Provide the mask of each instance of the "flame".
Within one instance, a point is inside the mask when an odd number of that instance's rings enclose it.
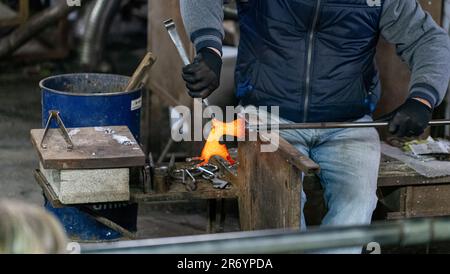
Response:
[[[219,156],[228,161],[232,165],[236,163],[231,157],[227,148],[225,144],[220,144],[220,139],[225,135],[233,136],[238,138],[242,138],[245,133],[245,128],[244,130],[245,123],[243,119],[238,119],[231,122],[227,123],[222,122],[213,118],[211,131],[208,137],[205,145],[202,151],[201,157],[200,158],[204,161],[199,165],[204,165],[208,163],[211,157],[215,156]]]

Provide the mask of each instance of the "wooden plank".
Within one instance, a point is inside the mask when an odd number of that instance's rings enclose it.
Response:
[[[64,206],[60,200],[59,200],[57,195],[45,177],[40,170],[34,170],[33,174],[37,182],[43,191],[44,195],[54,208],[60,208],[64,207]]]
[[[153,66],[156,61],[156,59],[151,52],[147,52],[138,67],[133,74],[129,81],[125,90],[126,91],[132,91],[139,88],[141,86],[145,79],[148,75],[149,69]]]
[[[94,128],[88,128],[68,129],[69,132],[74,132],[79,131],[71,137],[74,144],[74,150],[67,150],[67,144],[58,129],[50,129],[46,141],[49,149],[43,149],[40,145],[44,131],[43,129],[35,129],[31,130],[31,137],[33,145],[37,151],[44,168],[61,170],[66,169],[93,169],[116,168],[142,166],[145,165],[145,156],[142,150],[127,127],[123,126],[108,127],[115,132],[111,134],[107,134],[103,131],[98,131]],[[113,137],[122,136],[130,139],[133,145],[126,145],[120,144]]]
[[[173,201],[194,200],[225,199],[234,199],[238,197],[238,189],[234,186],[230,189],[221,190],[215,189],[212,187],[211,183],[202,180],[198,182],[198,186],[197,190],[191,192],[186,190],[185,186],[180,182],[176,183],[172,183],[168,192],[159,194],[155,193],[143,193],[142,189],[138,188],[131,188],[131,202],[142,202],[147,203],[154,202]]]
[[[182,105],[182,103],[173,97],[168,90],[164,90],[161,85],[156,82],[150,82],[148,85],[149,89],[151,90],[153,94],[158,96],[159,98],[163,100],[166,105],[169,106],[173,107]]]
[[[378,180],[378,187],[382,187],[409,186],[431,185],[442,184],[450,184],[450,177],[443,177],[430,179],[419,175],[406,176],[390,177],[384,177],[381,175]]]
[[[279,228],[290,228],[297,229],[300,225],[300,199],[302,172],[291,160],[285,158],[286,149],[273,153],[260,153],[261,140],[257,142],[239,142],[239,159],[238,178],[236,181],[239,191],[239,205],[241,229],[246,230],[272,229]],[[292,152],[289,148],[288,152]]]
[[[428,178],[419,174],[414,170],[404,163],[400,161],[384,156],[380,165],[378,185],[380,187],[403,186],[433,185],[438,184],[446,184],[450,183],[450,176],[441,177],[433,178]]]
[[[423,212],[417,213],[413,216],[415,217],[407,217],[407,213],[405,212],[389,212],[386,219],[389,220],[399,220],[407,218],[409,219],[414,218],[430,218],[443,217],[450,216],[450,213],[446,212],[447,213],[435,212]]]
[[[430,13],[434,20],[440,25],[442,24],[442,16],[443,4],[443,0],[419,0],[419,2],[424,10]]]
[[[288,162],[296,167],[300,170],[307,174],[312,173],[318,173],[320,170],[320,166],[308,157],[300,153],[296,148],[283,138],[279,135],[279,142],[278,147],[276,153],[278,153]],[[269,136],[265,133],[259,131],[258,136],[260,140],[261,144],[264,143],[270,144],[271,136]],[[259,147],[257,151],[260,151]]]
[[[416,186],[429,185],[450,184],[450,176],[441,177],[433,178],[428,178],[421,175],[405,164],[399,161],[395,160],[385,159],[380,164],[380,169],[378,179],[378,187],[393,187]],[[318,178],[313,174],[309,174],[305,176],[304,185],[305,189],[316,190],[321,188]]]
[[[320,166],[308,157],[300,153],[295,147],[290,144],[284,139],[280,137],[279,149],[278,153],[280,153],[284,159],[305,173],[316,173],[320,171]]]
[[[445,185],[416,186],[407,188],[407,195],[405,211],[407,217],[437,216],[450,215],[450,184]]]

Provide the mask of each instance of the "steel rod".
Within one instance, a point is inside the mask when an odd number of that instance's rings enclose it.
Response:
[[[389,122],[334,122],[312,123],[296,123],[288,124],[284,123],[280,124],[272,124],[264,125],[266,124],[254,125],[250,125],[246,127],[250,130],[284,130],[307,129],[326,129],[349,128],[357,128],[380,127],[385,127],[389,125]],[[434,120],[429,123],[429,126],[439,126],[450,125],[450,120]]]
[[[307,232],[276,230],[216,234],[157,239],[118,242],[112,243],[88,244],[82,245],[81,253],[113,254],[111,253],[129,254],[227,254],[266,253],[270,254],[279,253],[294,253],[311,252],[336,248],[357,247],[373,242],[378,243],[381,247],[389,245],[397,245],[402,246],[415,245],[446,241],[450,239],[450,218],[404,220],[365,226],[314,229]]]

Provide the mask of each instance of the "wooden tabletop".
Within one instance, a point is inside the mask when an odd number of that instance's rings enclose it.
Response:
[[[59,130],[60,129],[49,129],[46,139],[47,149],[42,148],[40,144],[44,133],[44,129],[35,129],[31,130],[31,139],[34,146],[37,151],[44,168],[61,170],[68,169],[90,169],[119,168],[141,166],[145,166],[145,155],[128,128],[125,126],[112,126],[114,127],[93,128],[95,127],[84,128],[68,129],[69,134],[74,144],[74,148],[68,151],[66,142]],[[131,142],[122,142],[127,139]]]
[[[404,163],[402,162],[383,155],[380,164],[380,168],[378,180],[378,187],[394,187],[423,185],[444,184],[450,184],[450,176],[441,177],[435,178],[428,178],[421,175]],[[312,174],[305,176],[304,188],[311,189],[320,189],[321,187],[318,179],[316,175]]]

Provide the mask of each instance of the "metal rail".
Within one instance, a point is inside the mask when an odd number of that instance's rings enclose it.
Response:
[[[382,246],[393,245],[406,246],[440,242],[450,240],[450,217],[434,219],[415,219],[376,224],[369,226],[315,229],[308,232],[304,232],[280,230],[245,232],[191,236],[120,242],[82,245],[80,253],[113,254],[222,254],[248,254],[255,253],[259,254],[294,253],[312,252],[327,249],[362,246],[375,241]]]
[[[334,122],[312,123],[301,123],[283,124],[272,124],[264,125],[266,124],[256,125],[249,125],[247,128],[250,130],[284,130],[307,129],[325,129],[348,128],[357,128],[380,127],[385,127],[389,125],[390,122],[384,121],[382,122]],[[450,125],[450,120],[434,120],[429,123],[429,126],[439,126]]]

